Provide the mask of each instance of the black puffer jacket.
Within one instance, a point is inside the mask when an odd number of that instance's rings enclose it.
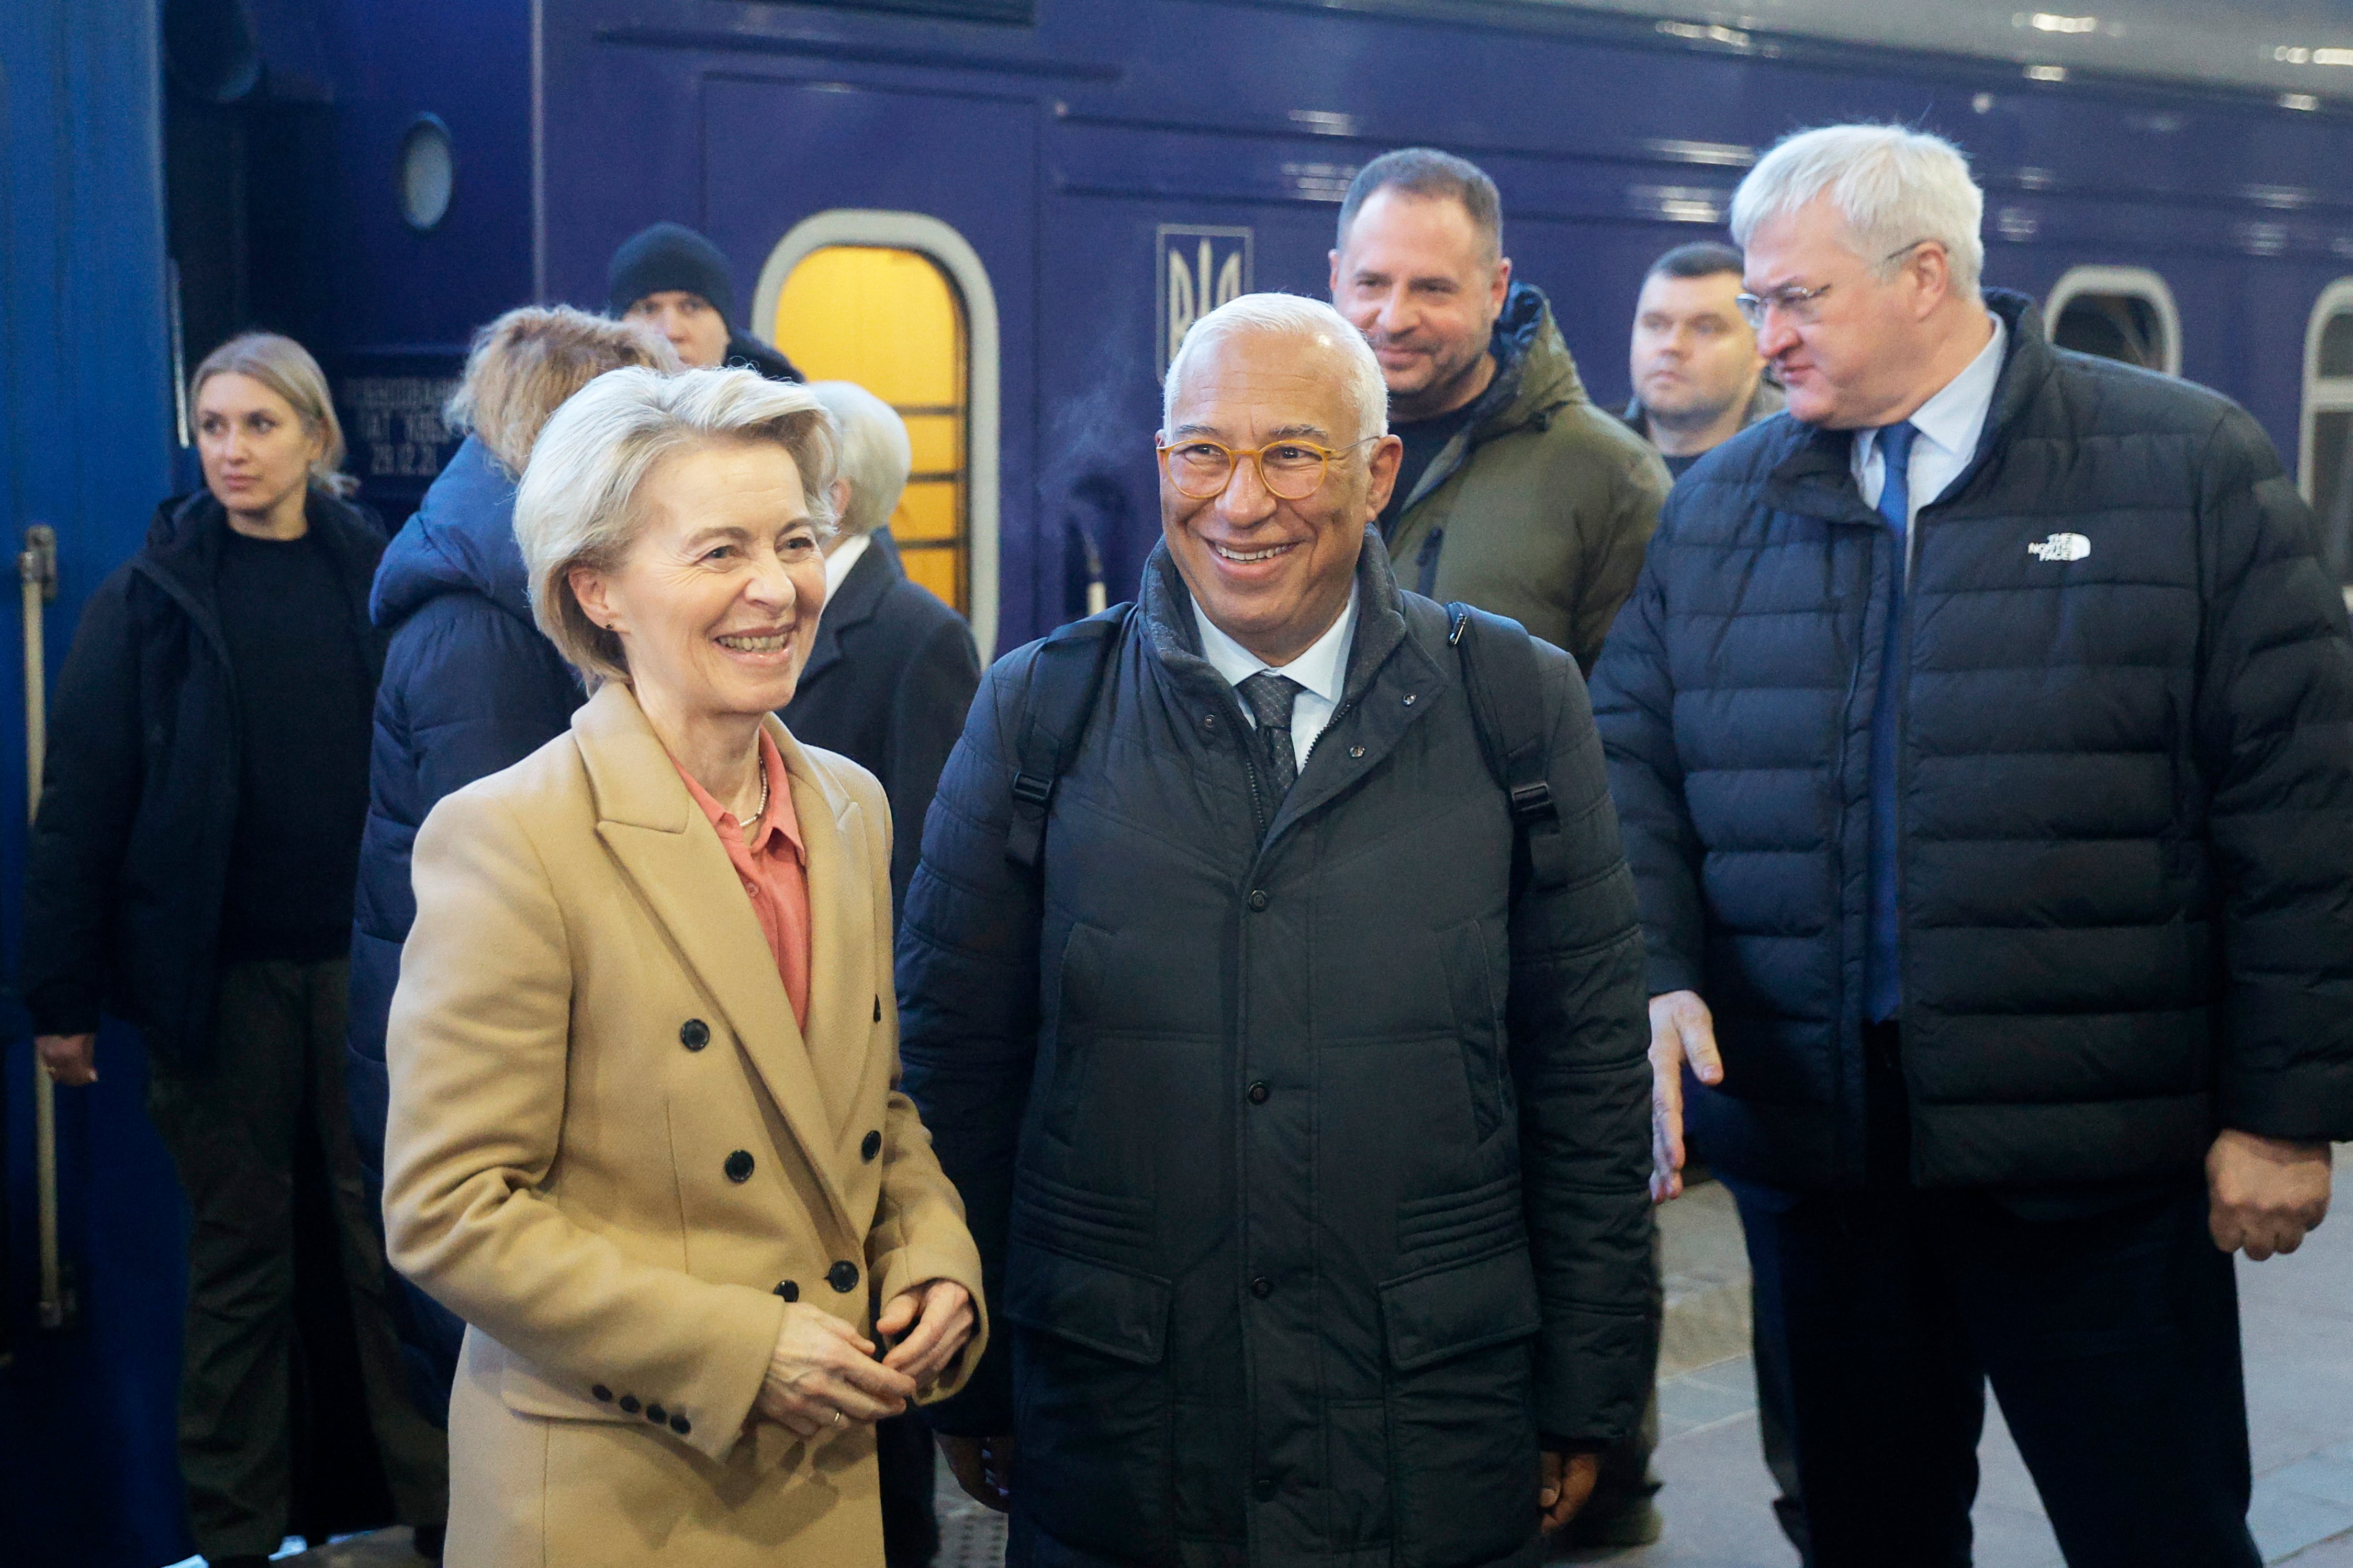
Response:
[[[1905,700],[1898,779],[1903,1055],[1915,1180],[1929,1185],[2046,1186],[2193,1173],[2220,1127],[2293,1139],[2353,1138],[2353,659],[2343,602],[2316,557],[2312,521],[2254,421],[2211,391],[2050,346],[2031,302],[1991,293],[2011,338],[1978,456],[1944,498],[1921,510],[1900,640]],[[1863,1180],[1861,1026],[1868,900],[1869,750],[1892,540],[1849,476],[1850,437],[1777,416],[1707,456],[1680,482],[1595,675],[1595,700],[1644,911],[1652,992],[1696,989],[1715,1010],[1726,1075],[1719,1091],[1692,1088],[1694,1136],[1721,1169],[1787,1186],[1851,1184]]]
[[[20,984],[39,1031],[73,1034],[96,1028],[101,1008],[139,1026],[149,1049],[187,1067],[209,1054],[218,948],[240,785],[240,739],[232,675],[215,588],[227,522],[219,502],[202,491],[159,507],[142,548],[103,582],[86,605],[51,703],[53,718],[39,809],[28,846]],[[383,667],[384,642],[368,623],[365,600],[385,539],[374,513],[312,489],[306,521],[333,563],[371,684]]]
[[[1035,645],[1006,657],[987,675],[929,818],[899,948],[905,1079],[966,1203],[1006,1334],[967,1392],[934,1414],[948,1431],[1018,1431],[1014,1560],[1039,1564],[1475,1563],[1534,1560],[1538,1434],[1602,1443],[1633,1426],[1649,1371],[1646,1040],[1636,919],[1581,679],[1567,656],[1538,646],[1571,880],[1564,892],[1512,894],[1513,826],[1481,755],[1440,605],[1398,591],[1377,537],[1368,533],[1343,704],[1261,839],[1240,706],[1198,647],[1188,596],[1159,548],[1075,759],[1053,800],[1041,891],[1006,859],[1015,739],[1025,718]]]

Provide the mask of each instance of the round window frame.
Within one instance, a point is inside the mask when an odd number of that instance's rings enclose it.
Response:
[[[447,122],[438,115],[427,110],[413,117],[402,132],[395,164],[393,183],[396,206],[405,227],[418,235],[434,234],[445,222],[454,200],[457,183],[457,161],[453,136]],[[428,221],[420,221],[410,203],[409,178],[411,161],[421,133],[429,132],[438,139],[446,167],[446,178],[438,209]]]

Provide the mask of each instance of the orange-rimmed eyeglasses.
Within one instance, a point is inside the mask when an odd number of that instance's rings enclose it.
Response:
[[[1270,494],[1281,500],[1300,500],[1315,494],[1324,483],[1333,458],[1381,438],[1376,435],[1337,449],[1298,439],[1271,442],[1258,448],[1240,449],[1206,438],[1189,438],[1172,444],[1155,442],[1155,449],[1170,482],[1179,494],[1190,500],[1209,500],[1222,494],[1231,480],[1238,461],[1246,458],[1255,463],[1261,482]]]

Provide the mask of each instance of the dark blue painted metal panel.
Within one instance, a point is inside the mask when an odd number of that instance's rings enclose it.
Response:
[[[58,531],[61,592],[48,616],[51,670],[69,646],[78,609],[99,581],[134,547],[168,481],[172,399],[165,324],[155,0],[123,0],[98,14],[73,0],[26,0],[8,8],[5,50],[8,159],[0,175],[0,316],[7,420],[0,437],[5,555],[14,556],[26,524],[45,521]],[[84,1316],[74,1333],[52,1337],[35,1331],[28,1046],[21,1013],[11,1001],[6,1056],[11,1248],[5,1306],[17,1342],[17,1366],[0,1377],[0,1428],[11,1433],[0,1500],[0,1550],[12,1562],[148,1567],[185,1554],[172,1437],[185,1234],[177,1185],[142,1108],[144,1061],[130,1032],[110,1029],[100,1045],[101,1082],[58,1097],[65,1249],[78,1266]],[[15,950],[26,816],[18,616],[11,611],[0,679],[0,918]]]

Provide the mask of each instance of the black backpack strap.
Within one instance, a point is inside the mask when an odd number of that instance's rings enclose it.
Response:
[[[1094,707],[1105,668],[1124,633],[1134,605],[1123,604],[1059,628],[1041,642],[1034,659],[1011,788],[1013,807],[1005,846],[1008,858],[1025,872],[1034,874],[1040,865],[1048,812],[1059,780],[1072,760]]]
[[[1450,621],[1449,642],[1456,647],[1481,750],[1492,776],[1507,796],[1516,835],[1526,847],[1535,888],[1550,890],[1567,886],[1567,853],[1549,780],[1549,738],[1533,638],[1517,622],[1453,602],[1446,606]]]

